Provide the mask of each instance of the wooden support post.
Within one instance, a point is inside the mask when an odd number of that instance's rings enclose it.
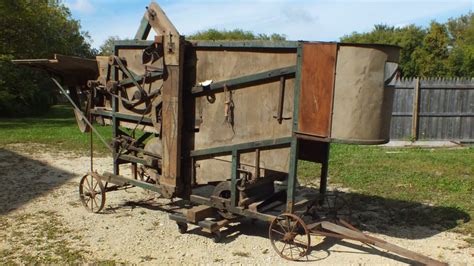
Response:
[[[419,120],[418,122],[419,116],[419,108],[420,88],[420,80],[421,79],[417,78],[415,80],[415,84],[413,97],[413,101],[412,122],[412,127],[411,136],[413,141],[419,140],[418,139],[418,128]]]
[[[181,169],[181,137],[182,115],[182,65],[169,65],[166,67],[167,71],[167,76],[163,83],[162,94],[163,103],[162,104],[162,115],[163,119],[162,128],[162,143],[163,147],[162,174],[160,181],[161,186],[166,186],[169,190],[170,193],[176,192],[176,188],[180,185]]]
[[[162,174],[159,181],[159,185],[162,189],[162,194],[166,197],[171,197],[182,192],[184,184],[181,179],[181,129],[183,120],[182,99],[183,68],[184,56],[184,38],[179,33],[163,11],[154,1],[148,7],[143,19],[139,30],[136,35],[137,39],[143,39],[152,28],[157,35],[154,40],[162,40],[163,44],[164,60],[165,70],[163,79],[162,96],[162,145],[163,149],[162,168]]]

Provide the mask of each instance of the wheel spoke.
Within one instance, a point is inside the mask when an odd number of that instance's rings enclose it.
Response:
[[[96,188],[99,183],[98,181],[97,181],[93,188],[94,192]]]
[[[302,256],[299,254],[303,254],[299,251],[302,250],[302,252],[304,252],[304,248],[303,248],[298,245],[294,245],[299,255]]]
[[[291,230],[291,222],[289,217],[287,215],[286,218],[288,232],[293,232],[289,230]]]
[[[328,206],[328,210],[330,213],[333,208],[331,205],[331,201],[329,197],[327,197]]]
[[[293,242],[298,243],[304,246],[307,246],[307,243],[305,243],[299,240],[293,239]]]
[[[284,236],[285,234],[281,232],[274,229],[271,229],[272,231],[276,233]]]
[[[85,197],[85,205],[88,206],[88,204],[91,199],[90,197]]]
[[[85,184],[87,184],[88,190],[90,193],[91,189],[87,176],[84,181]],[[84,184],[83,186],[85,187]]]
[[[286,245],[287,247],[287,243],[285,243],[281,251],[279,252],[282,254],[283,254],[283,250],[284,252]]]
[[[98,206],[97,202],[95,198],[93,198],[95,204],[97,208],[99,208],[99,204]]]
[[[277,220],[278,225],[280,226],[285,233],[287,233],[287,231],[283,225],[281,224],[279,220]]]
[[[295,221],[293,226],[292,227],[290,232],[294,232],[298,224],[299,224],[298,221]]]

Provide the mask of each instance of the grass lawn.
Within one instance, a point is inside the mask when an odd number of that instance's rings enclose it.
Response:
[[[362,207],[371,204],[377,204],[387,208],[396,209],[397,217],[393,217],[390,222],[410,226],[416,225],[429,226],[440,230],[453,229],[458,232],[474,235],[474,206],[474,148],[452,149],[392,148],[384,148],[375,146],[331,145],[329,172],[329,184],[338,184],[353,191],[351,202],[359,202]],[[300,162],[298,169],[298,176],[305,182],[314,182],[319,180],[311,177],[320,172],[316,164],[305,162]],[[421,204],[426,208],[420,208]]]
[[[76,122],[72,108],[67,105],[58,105],[51,108],[49,112],[42,116],[23,118],[0,118],[0,146],[12,143],[36,143],[45,144],[65,150],[75,151],[86,154],[89,150],[90,137],[89,133],[81,133],[78,128]],[[108,150],[94,134],[94,146],[96,151],[101,154],[106,154]],[[96,126],[101,135],[105,137],[108,142],[112,133],[111,127],[106,127]]]
[[[329,170],[330,182],[353,190],[353,201],[369,201],[373,203],[387,204],[387,208],[399,208],[404,215],[403,221],[408,225],[432,225],[436,228],[453,230],[474,236],[474,222],[470,221],[474,216],[474,148],[454,149],[389,148],[371,146],[342,145],[336,144],[331,146],[331,153]],[[54,106],[47,115],[31,118],[0,118],[0,146],[11,143],[40,143],[66,150],[72,150],[86,154],[89,147],[89,135],[79,133],[71,108],[64,106]],[[300,161],[298,170],[300,179],[304,183],[317,181],[315,177],[319,172],[319,165]],[[95,136],[95,147],[100,154],[107,154],[107,150]],[[101,134],[108,138],[111,134],[111,127],[97,127]],[[425,206],[433,206],[432,211],[423,211],[416,207],[421,203]]]

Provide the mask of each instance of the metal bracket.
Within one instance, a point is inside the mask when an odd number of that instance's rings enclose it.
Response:
[[[283,117],[284,96],[285,94],[285,77],[281,75],[280,80],[279,98],[278,107],[278,112],[276,116],[273,116],[273,118],[277,119],[278,123],[281,124],[282,122],[282,120],[288,120],[292,118],[290,117]]]

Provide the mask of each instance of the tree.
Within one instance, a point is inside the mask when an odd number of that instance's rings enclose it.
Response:
[[[21,115],[41,112],[47,110],[50,104],[53,93],[53,86],[45,74],[40,72],[16,66],[11,63],[11,59],[42,58],[51,58],[54,53],[86,57],[94,56],[95,51],[90,47],[88,34],[81,31],[79,21],[72,19],[70,12],[65,6],[57,1],[40,0],[36,1],[24,0],[5,0],[0,2],[0,115]]]
[[[474,14],[470,12],[469,14],[453,19],[448,20],[447,25],[448,31],[449,33],[451,50],[448,64],[449,66],[451,76],[459,76],[474,77]]]
[[[400,55],[400,68],[404,76],[417,76],[417,66],[415,61],[413,61],[412,55],[416,48],[422,45],[423,39],[426,34],[426,31],[415,25],[411,25],[401,28],[396,28],[391,26],[380,24],[382,25],[375,25],[374,30],[368,33],[352,33],[351,35],[347,35],[341,38],[341,42],[352,43],[365,43],[388,44],[401,46],[402,48]]]
[[[449,39],[446,26],[436,22],[432,22],[428,31],[424,38],[421,46],[417,47],[413,53],[412,58],[416,65],[416,72],[418,76],[426,77],[433,76],[437,77],[444,76],[448,76],[448,59],[449,55],[448,50]]]
[[[109,36],[100,47],[99,50],[99,55],[100,55],[104,56],[113,55],[114,49],[114,42],[120,40],[118,36]]]
[[[433,21],[427,29],[413,25],[397,28],[385,25],[376,25],[372,31],[367,33],[359,33],[355,32],[341,38],[341,42],[366,43],[393,44],[402,47],[400,58],[400,68],[403,75],[408,77],[423,76],[458,77],[474,77],[474,16],[471,12],[466,15],[449,19],[448,22],[443,24]]]
[[[250,31],[245,31],[241,29],[227,30],[207,29],[209,30],[201,31],[197,32],[188,36],[187,35],[187,39],[192,40],[257,40],[278,41],[282,41],[286,40],[286,36],[281,34],[274,33],[270,35],[259,33],[261,34],[255,34]]]

